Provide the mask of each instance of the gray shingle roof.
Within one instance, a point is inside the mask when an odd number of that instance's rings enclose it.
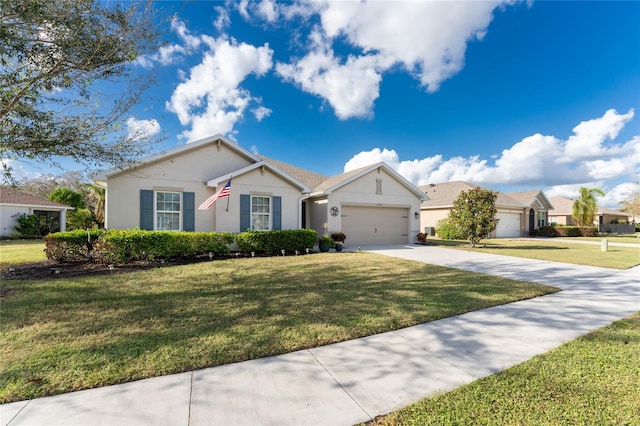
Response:
[[[260,155],[256,155],[261,159],[277,168],[311,188],[314,188],[328,179],[328,177],[311,171],[276,160]]]
[[[574,199],[563,197],[553,197],[549,199],[553,206],[555,208],[549,211],[549,215],[556,216],[570,216],[572,215]],[[604,207],[598,206],[597,214],[607,214],[623,216],[628,216],[628,214],[619,210],[612,209]]]
[[[462,191],[468,191],[478,187],[486,189],[477,185],[462,181],[454,181],[444,183],[425,185],[419,187],[430,199],[422,202],[422,207],[451,207],[456,199]],[[523,207],[523,203],[515,199],[504,193],[498,192],[496,203],[497,206],[512,206]]]
[[[70,208],[69,206],[42,198],[16,190],[16,189],[8,187],[0,186],[0,203],[5,204],[25,205],[47,207],[63,207]]]

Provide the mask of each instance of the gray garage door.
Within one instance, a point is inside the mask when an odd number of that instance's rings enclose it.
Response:
[[[363,206],[344,206],[342,210],[342,230],[347,236],[346,246],[356,246],[384,244],[404,244],[408,243],[409,209],[405,208],[377,207]]]

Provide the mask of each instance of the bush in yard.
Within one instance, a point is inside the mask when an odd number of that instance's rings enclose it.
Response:
[[[93,249],[95,242],[106,232],[103,230],[94,229],[89,231],[83,230],[79,230],[64,232],[60,232],[49,234],[45,237],[45,253],[48,259],[63,262],[85,261],[93,258]]]
[[[18,225],[16,225],[15,229],[19,234],[27,236],[40,236],[40,231],[39,220],[36,214],[21,214],[17,219]]]
[[[103,262],[122,264],[141,260],[176,259],[192,258],[198,255],[210,253],[217,255],[230,253],[230,246],[234,240],[233,234],[226,232],[183,232],[161,231],[131,230],[108,230],[96,245],[96,258]]]
[[[438,237],[444,239],[452,239],[450,240],[464,239],[464,236],[461,230],[447,218],[437,221],[437,225],[435,230]]]
[[[112,230],[106,231],[97,229],[89,232],[81,230],[52,234],[45,238],[47,258],[61,262],[94,260],[99,262],[123,264],[141,260],[172,259],[188,258],[203,254],[212,253],[217,255],[230,253],[230,246],[234,240],[233,233],[215,232],[181,232],[130,230]]]
[[[306,248],[312,248],[315,244],[318,237],[316,230],[303,229],[299,230],[285,230],[263,231],[248,231],[240,233],[236,235],[236,242],[240,251],[247,253],[253,252],[260,253],[265,253],[269,255],[279,255],[284,248],[286,253],[292,254],[296,251],[303,253]]]
[[[538,235],[546,237],[577,237],[581,236],[588,237],[593,237],[597,236],[597,228],[590,226],[561,226],[557,225],[555,226],[546,226],[538,228]]]

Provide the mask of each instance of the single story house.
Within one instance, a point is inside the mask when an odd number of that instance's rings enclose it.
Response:
[[[347,235],[347,246],[414,242],[420,227],[420,204],[426,197],[420,190],[383,162],[335,176],[329,177],[249,152],[221,135],[216,135],[144,158],[131,168],[103,170],[94,176],[94,183],[106,189],[105,227],[120,229],[136,228],[153,230],[242,232],[247,230],[314,229],[322,236],[327,223],[329,233],[341,231]],[[218,199],[209,210],[199,210],[198,206],[231,181],[230,196]]]
[[[554,208],[549,211],[549,220],[550,224],[567,225],[575,225],[575,221],[573,218],[573,205],[576,200],[564,197],[552,197],[551,200],[553,204]],[[604,227],[612,223],[622,222],[626,223],[632,221],[632,217],[627,213],[617,210],[599,206],[598,205],[596,217],[594,219],[594,225],[598,225],[600,232],[605,232]]]
[[[496,230],[491,233],[490,238],[502,238],[527,236],[530,231],[548,224],[548,212],[553,206],[541,190],[537,190],[530,191],[506,193],[498,192],[496,203],[498,223]],[[462,191],[468,191],[479,186],[461,181],[453,181],[444,183],[425,185],[419,187],[429,198],[421,203],[421,213],[420,217],[421,229],[431,231],[427,233],[433,234],[438,222],[448,216],[450,211],[453,207],[454,202]]]
[[[2,237],[8,237],[15,233],[15,228],[18,224],[17,218],[24,214],[29,215],[34,214],[39,217],[39,222],[42,234],[46,234],[50,232],[66,231],[66,211],[72,209],[72,207],[28,194],[22,192],[10,187],[0,186],[0,225]]]

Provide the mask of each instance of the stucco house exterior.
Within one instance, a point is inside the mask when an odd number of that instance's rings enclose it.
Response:
[[[554,208],[549,211],[549,218],[550,224],[565,225],[575,225],[572,212],[573,210],[574,199],[563,197],[552,197],[551,201],[553,204]],[[596,217],[594,219],[594,225],[598,226],[600,232],[605,232],[605,226],[617,221],[631,222],[631,219],[628,214],[619,210],[611,209],[604,207],[598,206]]]
[[[548,212],[553,206],[541,190],[506,193],[498,192],[496,203],[498,223],[497,229],[491,233],[490,238],[502,238],[526,236],[532,230],[548,224]],[[422,229],[428,228],[433,231],[439,221],[447,217],[453,206],[454,202],[462,191],[468,191],[479,186],[463,181],[454,181],[443,183],[426,185],[418,187],[428,196],[428,200],[422,201],[420,220]]]
[[[324,223],[328,224],[328,232],[341,231],[347,235],[347,246],[414,242],[420,226],[419,215],[421,201],[426,198],[420,190],[382,162],[336,176],[329,177],[249,152],[220,134],[194,142],[143,159],[127,170],[115,169],[104,170],[94,175],[94,183],[106,189],[105,227],[119,229],[135,228],[156,230],[241,232],[246,230],[315,229],[321,236],[324,232]],[[231,196],[219,199],[209,210],[198,210],[198,206],[230,180],[231,184]]]
[[[41,227],[45,232],[62,232],[66,231],[66,211],[72,209],[72,207],[28,194],[9,187],[0,186],[0,229],[2,237],[8,237],[15,233],[15,228],[18,224],[17,218],[24,214],[34,214],[38,216]]]

